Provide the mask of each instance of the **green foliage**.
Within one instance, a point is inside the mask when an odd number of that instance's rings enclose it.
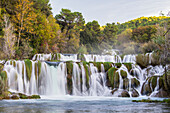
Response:
[[[147,42],[154,38],[155,33],[156,35],[157,30],[155,26],[143,26],[139,27],[133,30],[132,33],[132,38],[131,39],[139,43],[142,43]]]
[[[138,28],[140,26],[145,26],[154,25],[164,22],[162,21],[166,21],[170,19],[170,17],[162,16],[157,17],[153,16],[154,17],[141,17],[127,22],[120,24],[117,25],[119,30],[118,33],[119,34],[126,29],[130,28],[133,29]]]

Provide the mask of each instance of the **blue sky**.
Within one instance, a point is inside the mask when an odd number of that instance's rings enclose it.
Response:
[[[50,0],[51,5],[53,9],[52,11],[54,16],[57,14],[59,14],[62,8],[66,8],[71,10],[72,11],[77,11],[82,13],[85,19],[86,23],[90,21],[96,20],[98,21],[100,25],[105,25],[106,23],[119,22],[121,23],[130,20],[143,16],[159,16],[160,11],[163,11],[163,13],[167,14],[168,11],[170,11],[170,0]]]

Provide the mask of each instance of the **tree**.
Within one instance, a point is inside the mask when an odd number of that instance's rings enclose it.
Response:
[[[32,5],[33,5],[33,2],[31,2],[28,0],[18,0],[17,4],[15,8],[15,12],[16,14],[13,19],[16,24],[16,32],[18,33],[17,40],[17,47],[19,47],[19,44],[22,36],[22,39],[24,36],[27,40],[29,38],[26,35],[26,33],[32,33],[34,32],[33,25],[35,21],[36,17],[36,14],[34,13]]]
[[[165,73],[165,82],[167,82],[167,64],[170,64],[170,32],[169,34],[170,28],[170,19],[167,23],[166,25],[165,23],[164,30],[163,34],[161,31],[159,34],[158,33],[155,39],[153,39],[155,43],[156,44],[157,44],[159,48],[158,49],[157,51],[160,53],[160,60],[162,65],[166,67],[164,69]],[[169,72],[169,69],[168,70]],[[169,89],[170,91],[170,88]]]
[[[5,54],[6,52],[7,58],[13,58],[15,55],[15,41],[14,28],[10,21],[9,22],[9,17],[6,15],[4,15],[4,23],[5,21],[4,30],[4,38],[3,36],[4,40],[4,45],[3,50]]]
[[[110,45],[111,45],[115,44],[116,40],[116,35],[118,31],[118,29],[116,25],[114,24],[116,23],[109,24],[111,23],[107,23],[105,27],[103,32],[104,36],[104,39],[101,41],[104,41],[108,43]]]
[[[49,0],[31,0],[35,3],[33,5],[34,9],[38,12],[36,13],[42,13],[46,15],[47,17],[51,15],[53,13],[51,11],[52,7],[51,9],[51,4],[49,4]]]
[[[77,53],[75,52],[77,51],[79,47],[80,37],[80,30],[83,29],[84,25],[85,22],[83,17],[81,13],[77,12],[71,12],[71,10],[67,9],[62,9],[60,13],[61,14],[56,15],[55,18],[57,21],[57,22],[60,26],[62,34],[63,37],[61,37],[67,41],[66,44],[66,48],[67,48],[65,52]]]
[[[132,33],[132,38],[131,39],[137,42],[138,42],[142,43],[147,42],[154,38],[155,33],[156,35],[157,30],[155,26],[143,26],[145,27],[142,26],[140,27],[139,27],[133,30]]]

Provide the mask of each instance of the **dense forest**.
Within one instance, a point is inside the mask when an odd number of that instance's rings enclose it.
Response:
[[[170,19],[169,15],[161,15],[158,17],[142,17],[123,23],[107,23],[106,25],[102,26],[99,25],[98,21],[94,20],[86,23],[82,13],[78,12],[73,12],[68,9],[61,9],[60,14],[52,15],[51,9],[52,9],[49,3],[49,0],[1,0],[0,9],[0,59],[7,59],[11,58],[16,59],[31,58],[34,54],[39,53],[67,53],[100,54],[104,52],[104,50],[118,49],[123,54],[128,54],[143,53],[155,51],[170,51],[169,42]]]

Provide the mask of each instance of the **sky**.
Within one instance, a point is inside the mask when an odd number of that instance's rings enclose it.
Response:
[[[91,21],[96,20],[98,21],[100,25],[105,25],[106,23],[110,23],[115,22],[115,23],[119,22],[122,23],[139,17],[146,16],[146,17],[151,16],[159,16],[159,15],[161,11],[166,14],[170,11],[170,0],[50,0],[50,3],[52,7],[52,11],[54,16],[57,14],[59,14],[62,8],[70,9],[73,12],[81,12],[83,16],[85,19],[86,23]]]

